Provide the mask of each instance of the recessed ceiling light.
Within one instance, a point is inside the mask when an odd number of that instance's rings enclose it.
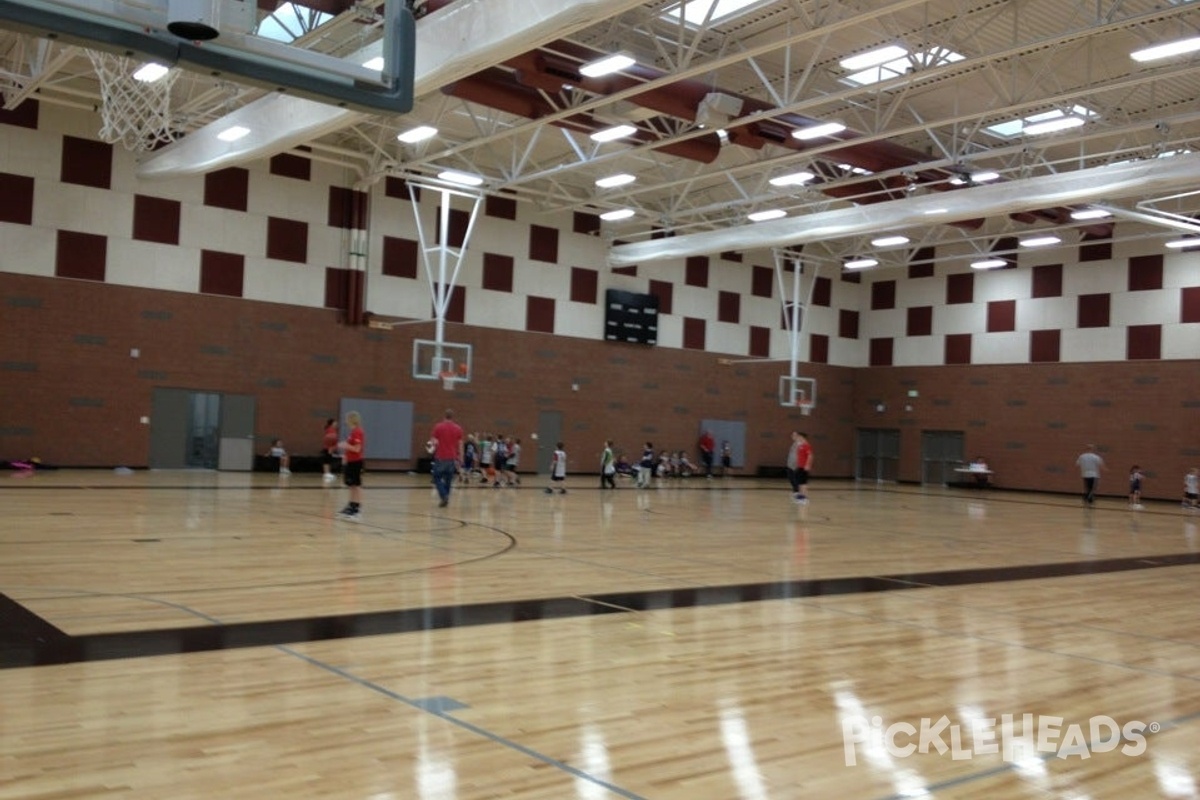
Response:
[[[151,62],[145,64],[133,73],[132,77],[139,82],[148,83],[156,82],[168,74],[169,68],[160,64]]]
[[[634,126],[626,124],[622,124],[598,131],[590,134],[590,138],[595,141],[600,143],[607,142],[626,137],[632,135],[637,130]]]
[[[781,209],[768,209],[749,214],[748,219],[755,222],[770,220],[786,216],[787,212]]]
[[[973,262],[969,265],[974,269],[983,270],[994,269],[1007,266],[1008,262],[1006,260],[997,258],[995,259],[987,259]]]
[[[860,258],[846,261],[843,265],[845,269],[852,270],[864,269],[876,266],[879,262],[875,259],[871,258]]]
[[[1174,249],[1182,249],[1194,247],[1200,247],[1200,237],[1193,237],[1165,242],[1166,247]]]
[[[633,209],[625,208],[606,212],[600,215],[600,219],[607,221],[617,221],[626,219],[634,216],[635,212]]]
[[[793,130],[792,135],[796,139],[805,141],[813,139],[832,135],[846,130],[846,125],[836,122],[830,122],[809,127]]]
[[[890,45],[840,60],[838,65],[847,70],[856,71],[879,65],[908,55],[907,49],[897,45]]]
[[[871,242],[872,246],[881,248],[886,247],[898,246],[909,243],[910,239],[906,236],[900,235],[894,235],[873,239]]]
[[[813,173],[805,171],[801,171],[783,175],[770,179],[769,183],[774,186],[778,186],[798,185],[811,181],[815,177]]]
[[[1061,238],[1055,235],[1044,235],[1020,240],[1019,244],[1024,247],[1036,247],[1052,245],[1061,243]]]
[[[217,134],[217,138],[226,142],[231,142],[239,140],[250,133],[250,129],[242,126],[235,126],[228,128]]]
[[[596,180],[595,185],[602,188],[611,188],[624,185],[636,181],[636,176],[625,173],[621,173]]]
[[[580,67],[580,74],[586,77],[597,77],[620,71],[636,63],[636,59],[627,53],[620,52],[586,63]]]
[[[454,170],[446,170],[438,173],[438,178],[447,182],[468,186],[480,186],[483,182],[483,178],[477,175]]]
[[[1073,220],[1087,220],[1104,218],[1110,216],[1112,212],[1099,208],[1091,208],[1087,209],[1074,210],[1070,215]]]
[[[434,127],[422,125],[396,135],[398,140],[405,143],[411,144],[426,140],[433,137],[438,133],[438,129]]]
[[[1193,37],[1132,52],[1129,56],[1136,61],[1143,62],[1189,53],[1200,49],[1200,37]]]

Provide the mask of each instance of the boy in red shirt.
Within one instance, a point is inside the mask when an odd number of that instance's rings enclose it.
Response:
[[[365,437],[361,424],[361,416],[356,410],[346,414],[346,424],[351,429],[346,439],[340,443],[344,462],[343,477],[345,485],[349,488],[350,500],[347,506],[336,515],[340,519],[357,522],[361,520],[362,472],[364,467]]]

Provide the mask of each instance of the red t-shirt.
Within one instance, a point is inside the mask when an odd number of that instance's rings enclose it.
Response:
[[[338,433],[336,426],[330,425],[325,429],[323,439],[323,449],[331,451],[337,449],[338,439]]]
[[[431,437],[436,443],[434,454],[435,460],[457,460],[460,456],[460,447],[463,436],[463,429],[456,423],[449,419],[444,419],[434,426]]]
[[[699,441],[699,449],[705,453],[711,453],[714,449],[714,440],[712,436],[707,434],[703,434]]]
[[[811,444],[807,441],[802,441],[796,445],[796,459],[797,469],[811,470],[813,451]]]
[[[362,461],[364,457],[365,445],[365,440],[364,433],[361,427],[355,427],[351,431],[346,440],[347,444],[352,446],[358,445],[357,451],[347,448],[344,453],[344,461],[351,462]]]

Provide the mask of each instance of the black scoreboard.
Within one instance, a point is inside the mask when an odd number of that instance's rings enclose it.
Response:
[[[619,341],[653,345],[657,343],[659,299],[654,295],[637,293],[613,289],[606,290],[605,339],[611,341]]]

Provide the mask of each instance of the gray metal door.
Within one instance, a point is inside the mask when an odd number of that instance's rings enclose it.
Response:
[[[561,411],[540,411],[538,419],[538,436],[536,458],[536,467],[538,474],[548,475],[552,458],[556,443],[562,439],[563,415]],[[578,464],[582,463],[577,457],[574,462]]]
[[[222,394],[220,400],[219,445],[218,468],[222,470],[249,471],[253,469],[255,450],[255,425],[256,403],[255,397],[250,395]]]
[[[190,403],[192,392],[180,389],[154,388],[151,413],[150,448],[148,466],[153,469],[181,469],[187,466],[187,444],[191,418]]]
[[[898,479],[900,447],[900,431],[893,429],[859,429],[857,433],[856,454],[856,479],[880,482],[894,482]]]
[[[960,431],[923,431],[921,441],[922,475],[922,483],[945,485],[956,481],[960,477],[953,471],[964,464],[964,434]]]

